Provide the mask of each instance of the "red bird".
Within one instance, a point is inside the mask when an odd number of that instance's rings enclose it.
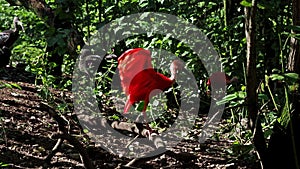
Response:
[[[233,77],[231,80],[230,78],[226,73],[222,72],[217,72],[213,73],[210,77],[207,82],[207,86],[211,86],[211,79],[214,83],[219,84],[225,81],[226,85],[230,84],[237,81],[238,80],[237,77]],[[224,78],[226,79],[223,79]]]
[[[230,78],[226,73],[222,72],[214,72],[209,78],[206,84],[207,84],[208,87],[212,85],[211,83],[213,83],[216,88],[221,88],[225,81],[226,86],[230,84],[238,81],[238,78],[236,77],[231,78],[230,80]],[[210,91],[208,89],[207,94],[210,95]]]
[[[118,66],[121,82],[122,88],[125,93],[128,97],[124,109],[124,114],[126,114],[132,105],[137,102],[144,101],[144,106],[142,111],[144,116],[144,119],[147,123],[147,117],[145,112],[147,108],[150,98],[158,94],[164,90],[172,86],[175,81],[177,70],[182,69],[184,65],[182,61],[176,60],[173,61],[170,67],[171,77],[169,78],[160,73],[156,72],[153,68],[151,61],[151,52],[142,48],[136,48],[134,49],[130,49],[123,53],[118,59]]]

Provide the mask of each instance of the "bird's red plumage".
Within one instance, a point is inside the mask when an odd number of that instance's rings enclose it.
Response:
[[[118,66],[121,82],[122,87],[125,94],[129,96],[127,103],[129,106],[125,105],[124,112],[128,110],[130,105],[131,105],[135,102],[141,101],[145,101],[145,106],[143,112],[148,104],[150,98],[149,98],[159,93],[154,89],[164,90],[169,87],[171,87],[174,81],[163,75],[159,73],[154,70],[151,61],[151,51],[140,48],[135,49],[131,49],[123,53],[118,60]],[[150,93],[153,92],[155,93]]]
[[[211,85],[211,81],[213,81],[216,85],[220,84],[224,84],[224,82],[227,84],[231,83],[230,82],[230,78],[226,73],[222,72],[214,72],[209,78],[207,82],[207,86],[210,86]]]
[[[135,76],[136,75],[140,72],[146,69],[150,69],[154,67],[152,67],[151,58],[151,54],[149,50],[145,50],[141,48],[134,48],[136,49],[132,49],[128,50],[121,55],[118,60],[118,66],[121,82],[122,87],[127,96],[129,93],[129,89],[130,83]]]
[[[159,93],[157,92],[159,91],[155,91],[155,89],[159,89],[161,91],[165,90],[165,89],[170,87],[173,83],[174,82],[167,77],[157,72],[152,68],[141,71],[132,80],[129,87],[130,100],[130,104],[139,101],[144,100],[147,102],[150,100],[149,96],[151,97]],[[155,92],[153,93],[150,92]]]

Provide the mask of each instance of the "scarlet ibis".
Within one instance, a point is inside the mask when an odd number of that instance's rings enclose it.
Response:
[[[222,72],[214,72],[209,78],[207,82],[207,86],[211,86],[211,81],[212,81],[217,84],[224,83],[225,81],[226,85],[227,85],[237,81],[238,80],[237,77],[234,77],[230,79],[230,78],[226,73]]]
[[[2,67],[8,64],[9,62],[10,54],[10,50],[16,40],[18,39],[19,35],[19,30],[20,30],[18,26],[20,26],[23,31],[25,31],[24,30],[23,26],[18,17],[14,17],[13,23],[14,27],[14,28],[10,30],[6,30],[0,33],[0,52],[1,64],[0,66]]]
[[[206,83],[208,87],[211,86],[212,82],[213,82],[215,87],[218,88],[223,86],[220,85],[224,84],[228,85],[230,84],[238,81],[238,78],[235,76],[232,78],[229,77],[226,73],[222,72],[214,72],[209,78]],[[210,91],[208,89],[207,94],[210,95]]]
[[[118,66],[122,88],[128,98],[125,104],[124,110],[124,114],[126,114],[132,105],[137,102],[144,101],[144,106],[142,110],[144,118],[147,124],[147,128],[151,130],[148,125],[146,111],[150,98],[160,93],[164,90],[172,86],[175,81],[176,76],[178,70],[182,69],[185,65],[179,60],[174,60],[170,67],[171,77],[167,77],[162,74],[155,71],[152,65],[151,60],[151,51],[141,48],[135,48],[125,51],[118,59]]]

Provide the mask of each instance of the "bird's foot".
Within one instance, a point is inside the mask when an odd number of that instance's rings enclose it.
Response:
[[[154,132],[151,128],[147,122],[146,125],[146,129],[147,129],[145,134],[146,134],[147,137],[152,136],[150,135]]]
[[[152,133],[151,131],[147,130],[145,133],[145,135],[146,137],[150,137]]]

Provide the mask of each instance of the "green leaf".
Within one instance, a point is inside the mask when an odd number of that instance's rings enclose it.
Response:
[[[226,96],[221,100],[217,102],[217,105],[225,104],[226,103],[237,98],[238,98],[238,97],[237,93],[233,93],[235,94],[230,94]]]
[[[0,89],[7,88],[12,88],[10,84],[5,83],[0,85]]]
[[[273,80],[285,81],[286,82],[289,84],[291,84],[296,83],[299,79],[299,75],[296,73],[286,73],[282,75],[278,74],[273,74],[269,77]]]
[[[107,13],[113,8],[115,7],[113,6],[108,7],[105,11],[105,13]]]
[[[298,32],[300,31],[300,26],[293,25],[289,25],[288,27],[287,25],[287,29],[292,30]]]
[[[278,119],[278,121],[281,125],[281,126],[285,128],[287,127],[290,120],[290,110],[289,112],[290,108],[288,102],[288,100],[286,100],[285,104],[282,110],[281,115]]]
[[[285,73],[284,76],[285,77],[289,80],[295,83],[295,82],[299,80],[299,75],[296,73]]]
[[[11,86],[20,90],[22,90],[21,86],[15,83],[13,83],[9,85],[11,85]]]
[[[269,99],[267,95],[265,94],[258,94],[258,99],[263,100],[268,100]]]
[[[257,7],[260,9],[265,9],[265,6],[261,5],[262,4],[257,4]]]
[[[279,80],[280,81],[284,80],[284,76],[277,74],[274,74],[270,75],[270,78],[274,81],[275,80]]]
[[[246,92],[238,92],[238,96],[239,98],[244,99],[246,96]]]
[[[112,120],[119,120],[120,119],[119,116],[118,117],[115,113],[113,116],[110,116],[111,121]]]
[[[9,165],[2,162],[0,162],[0,166],[2,167],[6,167],[9,166]]]
[[[144,101],[141,101],[136,108],[137,111],[142,111],[144,107],[144,103],[145,105]]]
[[[147,0],[142,0],[140,1],[139,2],[139,6],[142,8],[146,7],[149,3]]]
[[[273,130],[271,129],[269,129],[264,132],[264,136],[265,138],[269,138],[273,133]]]
[[[10,83],[12,84],[7,83],[3,83],[0,85],[0,89],[5,88],[18,88],[16,89],[22,90],[21,86],[15,83]]]
[[[252,3],[245,0],[243,0],[240,4],[245,7],[252,7]]]

